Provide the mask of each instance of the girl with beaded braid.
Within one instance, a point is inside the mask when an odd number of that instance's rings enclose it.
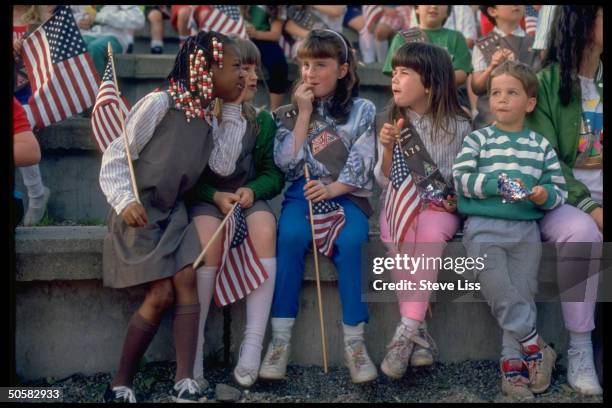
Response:
[[[117,138],[104,153],[100,173],[101,187],[112,209],[108,221],[108,233],[104,243],[103,260],[104,286],[123,288],[146,284],[147,288],[144,301],[130,319],[118,371],[103,396],[106,401],[136,402],[132,382],[140,360],[155,334],[164,311],[175,303],[173,322],[177,366],[172,398],[177,402],[193,402],[199,399],[200,389],[193,377],[193,362],[195,357],[200,306],[198,302],[195,273],[191,265],[201,250],[195,225],[190,222],[184,200],[185,193],[193,188],[207,165],[220,176],[233,173],[246,124],[241,115],[240,99],[244,83],[239,51],[233,42],[223,35],[213,32],[201,33],[189,38],[178,52],[173,70],[169,75],[169,90],[149,93],[135,105],[127,116],[125,130],[134,164],[140,200],[133,196],[123,138]],[[225,100],[221,124],[212,113],[213,97]]]

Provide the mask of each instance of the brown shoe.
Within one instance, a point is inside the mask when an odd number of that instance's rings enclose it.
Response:
[[[520,400],[525,400],[535,398],[532,392],[529,388],[528,370],[524,362],[520,359],[509,359],[500,361],[501,377],[501,389],[503,394],[513,399]]]
[[[522,347],[522,351],[524,355],[524,360],[527,366],[529,373],[530,390],[536,394],[545,392],[550,385],[551,381],[551,374],[554,367],[557,355],[555,351],[548,345],[544,342],[542,338],[538,335],[537,345]]]

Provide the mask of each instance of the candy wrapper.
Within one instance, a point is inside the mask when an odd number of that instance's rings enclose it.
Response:
[[[530,191],[524,188],[524,186],[520,180],[514,179],[510,179],[506,173],[501,173],[498,177],[498,189],[503,198],[502,201],[504,203],[512,203],[525,200],[531,195]]]
[[[430,203],[439,207],[443,207],[443,201],[447,201],[448,205],[456,205],[456,196],[451,197],[451,199],[447,200],[445,195],[443,191],[439,189],[434,188],[430,183],[420,194],[421,200],[426,203]]]

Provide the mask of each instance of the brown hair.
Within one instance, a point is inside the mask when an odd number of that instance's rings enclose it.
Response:
[[[538,79],[533,69],[528,65],[521,62],[506,60],[492,71],[487,82],[487,94],[490,94],[492,80],[496,77],[505,74],[513,77],[520,81],[528,97],[537,97],[538,89]]]
[[[450,16],[452,11],[452,5],[446,5],[447,7],[447,14],[446,18],[442,21],[441,26],[445,26],[444,25]],[[413,5],[413,9],[415,13],[416,19],[418,24],[420,24],[420,18],[419,13],[416,12],[418,5]],[[446,6],[442,4],[438,6]]]
[[[410,68],[417,72],[420,76],[423,87],[430,90],[428,103],[429,109],[428,115],[432,117],[432,141],[436,139],[441,132],[455,135],[457,127],[457,120],[463,118],[469,122],[470,118],[459,104],[454,78],[454,70],[448,52],[442,48],[432,44],[415,42],[402,45],[395,53],[392,60],[392,68],[394,69],[399,66]],[[407,124],[409,120],[404,114],[402,109],[396,105],[392,98],[389,107],[389,122],[403,117]]]
[[[353,103],[352,99],[358,96],[359,81],[353,47],[343,34],[326,30],[315,29],[310,32],[298,50],[296,59],[301,60],[307,58],[331,58],[336,59],[339,65],[346,63],[348,64],[348,71],[346,75],[337,81],[336,91],[332,97],[329,110],[330,114],[340,123],[345,123],[348,119]],[[293,93],[302,81],[300,73],[300,78],[295,82]]]

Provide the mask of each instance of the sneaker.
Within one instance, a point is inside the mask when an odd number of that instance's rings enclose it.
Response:
[[[45,185],[42,199],[42,205],[33,208],[31,200],[28,203],[28,208],[25,214],[23,221],[24,226],[32,226],[39,223],[43,218],[47,210],[47,206],[49,199],[50,195],[50,191]]]
[[[430,347],[424,347],[420,345],[422,344],[415,343],[414,348],[410,357],[409,365],[414,367],[427,366],[432,365],[434,360],[434,354],[437,354],[437,347],[433,339],[427,331],[427,327],[425,322],[422,322],[418,330],[418,337],[429,343]]]
[[[259,372],[259,377],[263,379],[272,380],[280,380],[285,378],[287,365],[290,353],[290,342],[277,338],[273,338],[269,345],[265,356],[262,362]]]
[[[579,393],[587,395],[601,395],[603,391],[599,383],[598,377],[596,373],[593,357],[593,352],[591,347],[583,349],[572,348],[568,349],[568,362],[567,379],[570,386]]]
[[[524,361],[520,359],[509,359],[500,361],[501,377],[501,386],[502,394],[517,400],[533,399],[535,397],[529,387],[529,372]]]
[[[393,379],[400,379],[406,372],[415,343],[419,343],[424,348],[430,348],[429,343],[410,330],[400,322],[397,327],[394,335],[390,343],[387,347],[387,353],[381,364],[381,370],[389,377]]]
[[[105,391],[103,398],[105,403],[137,403],[134,392],[131,388],[124,386],[118,386],[111,388],[109,384]]]
[[[346,365],[349,370],[352,382],[356,384],[368,382],[377,378],[378,374],[375,366],[371,360],[366,350],[365,343],[362,339],[354,340],[345,345],[344,356]]]
[[[201,393],[200,388],[198,384],[194,379],[188,378],[184,378],[175,384],[171,393],[172,401],[178,403],[196,403],[200,401]]]
[[[163,54],[163,47],[159,46],[155,46],[150,48],[150,53],[153,54]]]
[[[538,335],[537,345],[534,345],[521,348],[524,355],[524,360],[527,366],[529,373],[530,390],[534,393],[543,393],[550,386],[551,380],[551,374],[555,364],[557,354],[551,347],[546,344],[542,338]]]
[[[248,388],[254,384],[258,377],[259,367],[251,368],[246,367],[241,365],[241,361],[243,346],[241,343],[239,355],[238,362],[233,372],[233,376],[237,383],[246,388]]]
[[[201,391],[202,392],[208,389],[209,387],[209,382],[202,376],[195,379]]]

